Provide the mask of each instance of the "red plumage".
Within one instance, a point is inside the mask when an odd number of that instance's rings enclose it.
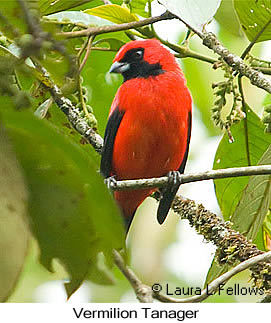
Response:
[[[142,64],[146,65],[150,72],[143,72],[135,77],[131,77],[122,84],[118,90],[111,107],[109,118],[114,114],[115,110],[121,115],[121,120],[110,144],[111,148],[110,175],[115,175],[117,180],[161,177],[173,170],[183,171],[184,165],[186,161],[191,129],[191,97],[186,85],[185,79],[173,55],[155,39],[142,41],[133,41],[123,46],[115,57],[114,62],[120,62],[125,61],[126,53],[132,51],[132,56],[136,49],[144,50]],[[145,198],[152,193],[154,189],[115,192],[114,195],[126,218],[132,217],[135,211]],[[133,66],[132,59],[129,67]]]

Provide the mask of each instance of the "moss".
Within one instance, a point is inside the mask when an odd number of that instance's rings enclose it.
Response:
[[[248,241],[246,237],[231,228],[231,222],[225,222],[215,214],[207,210],[200,204],[196,204],[195,201],[183,198],[178,196],[174,200],[172,208],[182,219],[187,219],[192,227],[200,234],[204,236],[205,240],[212,243],[217,246],[216,257],[217,262],[221,265],[225,265],[234,266],[250,258],[265,253],[260,250],[250,241]],[[254,285],[260,288],[264,288],[266,292],[271,290],[271,262],[264,262],[250,267],[252,280]]]

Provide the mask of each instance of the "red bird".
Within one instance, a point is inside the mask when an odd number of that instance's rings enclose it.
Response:
[[[111,67],[110,72],[122,74],[124,80],[117,92],[112,104],[104,138],[104,145],[101,162],[101,172],[105,178],[114,176],[116,180],[135,179],[159,177],[169,174],[177,176],[175,171],[183,173],[187,159],[191,132],[191,97],[183,74],[173,55],[165,48],[161,44],[157,39],[130,42],[124,45],[117,54]],[[156,190],[154,189],[139,190],[114,192],[114,196],[123,213],[128,230],[136,210],[146,197]],[[157,215],[158,223],[163,224],[180,184],[173,183],[162,192],[162,197],[159,204]]]

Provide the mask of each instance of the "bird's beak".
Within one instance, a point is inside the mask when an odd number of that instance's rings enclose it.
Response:
[[[122,73],[126,71],[130,68],[130,64],[126,62],[114,62],[111,67],[109,71],[111,73]]]

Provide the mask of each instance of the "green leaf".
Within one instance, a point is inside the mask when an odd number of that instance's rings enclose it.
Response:
[[[263,244],[263,230],[268,233],[268,228],[270,228],[270,224],[268,221],[267,214],[271,200],[271,175],[263,175],[259,176],[251,176],[243,192],[239,203],[236,208],[234,213],[230,219],[233,224],[232,228],[237,231],[245,235],[250,240],[255,240],[256,236],[258,241],[254,241],[260,249],[264,249]],[[207,275],[205,285],[209,283],[230,269],[231,268],[227,265],[220,266],[213,258],[213,261]],[[271,164],[271,144],[263,155],[259,162],[259,165],[266,165]],[[265,219],[264,228],[262,227]]]
[[[268,211],[271,200],[271,175],[264,175],[262,176],[254,176],[250,177],[249,181],[235,210],[230,220],[234,225],[234,229],[240,232],[246,236],[250,240],[254,240],[258,232],[262,225]],[[258,165],[266,165],[271,164],[271,145],[270,145],[259,161]]]
[[[225,273],[225,272],[229,271],[231,267],[226,264],[222,266],[219,265],[216,261],[215,256],[213,259],[210,267],[207,274],[204,285],[204,288],[206,288],[207,284],[209,284],[218,277]]]
[[[248,1],[240,0],[234,0],[234,6],[236,11],[242,27],[246,35],[251,42],[257,34],[262,31],[266,24],[271,21],[271,0],[246,0]],[[268,27],[264,31],[256,41],[259,42],[271,39],[271,24],[269,23]]]
[[[45,17],[44,18],[45,21],[49,21],[63,24],[64,23],[79,24],[86,27],[93,26],[99,26],[106,25],[110,24],[106,20],[95,17],[81,11],[62,11],[62,12],[51,14]]]
[[[246,202],[252,204],[254,208],[249,210],[256,213],[256,209],[264,205],[265,215],[267,214],[266,207],[267,202],[270,198],[270,183],[262,178],[266,176],[252,177],[241,177],[215,180],[215,187],[217,199],[224,218],[233,222],[233,229],[249,233],[249,238],[254,239],[254,243],[257,243],[258,248],[263,249],[263,245],[262,222],[264,217],[260,210],[260,218],[253,218],[254,213],[246,214],[246,210],[242,208]],[[223,137],[216,152],[213,168],[218,169],[233,167],[241,167],[265,162],[270,153],[271,135],[264,133],[264,127],[259,118],[250,108],[247,112],[247,118],[243,120],[230,128],[235,141],[231,144],[226,133]],[[211,281],[229,269],[225,266],[219,266],[214,260],[208,272],[205,284]],[[254,187],[253,197],[249,196]],[[240,199],[244,199],[241,203]],[[267,152],[266,156],[263,154]]]
[[[34,113],[37,117],[41,119],[45,118],[46,114],[47,114],[48,110],[52,104],[52,99],[50,99],[52,98],[48,99],[41,103],[35,111]]]
[[[132,13],[135,13],[143,17],[147,17],[148,15],[147,11],[145,9],[147,5],[148,1],[149,0],[131,0],[129,4],[129,6],[131,10]],[[152,2],[153,0],[149,1]]]
[[[249,109],[247,113],[247,117],[237,124],[231,127],[231,132],[236,142],[230,144],[227,134],[224,135],[217,150],[214,162],[213,169],[219,169],[233,167],[240,167],[252,165],[257,165],[264,152],[266,151],[271,143],[271,135],[264,133],[264,127],[259,118],[254,112]],[[229,220],[235,209],[241,197],[243,191],[248,182],[249,178],[247,177],[240,177],[236,178],[232,178],[216,180],[215,185],[216,194],[221,211],[225,220]],[[248,145],[246,149],[246,140]]]
[[[39,3],[39,9],[41,13],[45,15],[54,13],[70,9],[81,5],[87,3],[94,1],[92,0],[45,0],[40,0]]]
[[[110,5],[104,5],[94,8],[85,10],[84,12],[90,15],[98,16],[99,17],[110,21],[117,24],[126,23],[139,20],[138,19],[138,18],[135,14],[131,14],[129,10],[127,8],[114,4]]]
[[[11,50],[1,45],[0,46],[0,56],[7,57],[12,56],[16,58],[18,56],[16,55],[15,54],[11,52]]]
[[[270,208],[268,213],[265,219],[263,227],[264,235],[264,241],[265,249],[267,250],[271,250],[271,208]]]
[[[215,15],[215,19],[224,30],[225,28],[227,32],[231,34],[231,38],[233,36],[241,36],[241,30],[239,22],[236,13],[234,9],[233,2],[228,0],[222,0],[219,8]]]
[[[122,41],[118,39],[112,38],[103,38],[105,39],[101,39],[93,43],[93,46],[95,46],[99,44],[103,44],[105,43],[109,46],[105,48],[108,48],[113,51],[118,51],[124,44],[125,46],[125,42]]]
[[[5,47],[0,45],[0,56],[9,57],[12,59],[20,58],[19,57],[20,53],[20,49],[14,44],[12,44],[8,46],[8,48]],[[26,64],[30,67],[35,67],[33,63],[30,58],[27,58],[25,61]]]
[[[11,294],[19,278],[25,259],[28,248],[28,240],[29,236],[28,225],[26,215],[28,194],[21,168],[17,160],[3,128],[3,125],[0,121],[0,302],[5,301]]]
[[[190,26],[199,31],[202,31],[205,24],[211,21],[216,12],[219,7],[221,0],[204,0],[206,1],[198,0],[189,0],[191,1],[183,0],[159,0],[160,3],[169,11],[179,17]]]
[[[57,258],[64,266],[70,277],[71,282],[65,286],[69,296],[79,287],[83,280],[87,277],[93,281],[97,281],[97,271],[102,278],[106,276],[97,264],[97,254],[102,251],[106,255],[110,255],[113,248],[118,249],[124,247],[124,231],[121,218],[112,197],[108,192],[101,177],[98,173],[92,154],[91,147],[89,147],[89,153],[73,140],[47,121],[38,119],[27,111],[17,113],[9,109],[3,111],[3,117],[15,147],[17,155],[24,169],[29,186],[30,194],[30,201],[29,210],[31,218],[32,230],[39,243],[41,254],[40,258],[43,265],[52,271],[52,259]],[[108,279],[104,279],[104,283],[108,283]]]

